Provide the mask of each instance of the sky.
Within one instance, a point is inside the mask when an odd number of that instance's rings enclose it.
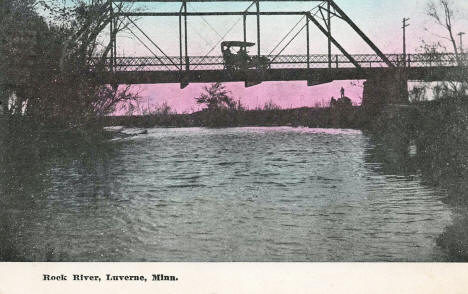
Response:
[[[437,35],[447,35],[426,14],[426,0],[335,0],[339,6],[384,53],[402,53],[402,17],[410,18],[410,25],[407,29],[407,51],[412,54],[419,51],[423,40],[430,42],[441,40]],[[359,104],[362,98],[362,82],[358,83],[351,81],[338,81],[308,88],[305,81],[297,82],[266,82],[246,89],[243,83],[225,83],[233,96],[249,109],[261,106],[270,101],[283,108],[322,105],[327,104],[332,96],[337,97],[341,87],[345,88],[346,94],[355,104]],[[209,55],[220,55],[218,43],[230,27],[234,29],[222,40],[242,40],[242,23],[239,16],[214,16],[212,17],[188,17],[189,27],[188,33],[189,55],[205,55],[215,46],[215,50]],[[203,91],[204,84],[191,84],[181,91],[178,84],[163,84],[159,85],[135,85],[142,97],[142,104],[150,108],[165,102],[178,112],[192,112],[200,109],[193,99]],[[179,52],[178,17],[142,17],[136,22],[168,55],[177,56]],[[262,54],[268,54],[299,19],[301,16],[263,16],[261,22]],[[333,35],[350,54],[374,53],[347,24],[336,18],[332,20]],[[119,56],[151,56],[150,52],[134,38],[130,35],[121,33],[117,39]],[[188,11],[242,11],[249,6],[250,2],[188,3]],[[261,11],[307,11],[314,7],[317,2],[277,2],[265,3],[261,2]],[[452,0],[455,8],[454,32],[464,31],[468,33],[468,0]],[[181,3],[138,3],[133,8],[145,11],[174,12],[179,10]],[[311,54],[327,54],[327,41],[321,32],[311,27]],[[285,50],[282,54],[306,54],[305,29]],[[248,30],[247,35],[248,41],[256,42],[256,19],[252,16],[247,19]],[[252,47],[251,52],[257,52],[256,47]],[[340,54],[335,47],[333,53]],[[464,42],[468,45],[468,36]]]

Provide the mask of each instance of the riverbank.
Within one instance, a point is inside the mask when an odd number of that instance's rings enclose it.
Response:
[[[451,261],[468,261],[468,121],[468,97],[458,97],[418,103],[405,108],[393,107],[388,107],[374,120],[370,129],[366,132],[377,138],[376,144],[386,146],[393,151],[393,157],[387,156],[387,167],[393,169],[403,169],[399,173],[420,175],[423,184],[434,189],[438,189],[447,196],[441,200],[452,207],[456,211],[452,225],[446,228],[437,240],[437,244],[447,252]],[[394,162],[404,162],[404,165],[399,165]]]
[[[429,165],[430,169],[424,168],[424,170],[431,170],[430,182],[436,185],[443,183],[447,179],[451,181],[455,178],[462,180],[468,179],[468,97],[459,97],[419,103],[406,106],[388,106],[372,123],[370,132],[377,133],[387,141],[410,142],[415,145],[421,158],[421,162]],[[457,200],[468,201],[468,197],[464,197]],[[468,196],[467,191],[462,194]]]
[[[293,109],[249,110],[226,110],[222,109],[215,111],[204,110],[190,114],[155,114],[135,116],[107,116],[102,119],[102,123],[106,126],[120,126],[145,128],[156,127],[232,127],[255,126],[299,126],[315,128],[345,128],[356,129],[360,127],[359,115],[361,110],[360,107],[355,107],[352,106],[344,108],[335,107],[319,108],[310,108],[306,107]]]
[[[468,178],[468,97],[460,97],[456,98],[449,98],[412,104],[408,106],[388,106],[373,120],[368,132],[377,133],[386,143],[396,142],[400,144],[404,142],[408,145],[415,145],[420,164],[427,165],[421,170],[431,171],[431,174],[427,174],[429,182],[435,185],[441,185],[447,180],[451,182],[455,179],[463,181]],[[468,189],[463,189],[462,196],[457,201],[468,201]]]

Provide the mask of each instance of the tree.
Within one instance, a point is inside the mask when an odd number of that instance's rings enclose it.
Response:
[[[281,109],[281,107],[280,106],[276,104],[270,99],[269,101],[265,102],[265,103],[262,110],[271,111],[276,111]]]
[[[8,97],[12,94],[12,90],[20,88],[24,91],[24,87],[32,84],[34,79],[32,72],[34,60],[40,54],[39,41],[48,28],[42,18],[38,16],[34,9],[34,0],[2,0],[0,4],[0,55],[3,59],[0,63],[0,74],[1,98],[2,102],[5,106],[9,105]],[[24,101],[20,95],[12,106],[11,113],[21,108]]]
[[[448,0],[439,0],[436,2],[430,0],[427,5],[427,13],[430,17],[434,19],[436,23],[446,30],[448,34],[448,37],[444,36],[438,36],[441,38],[449,41],[450,42],[457,61],[457,64],[461,66],[462,62],[457,45],[454,32],[453,23],[454,15],[454,11],[453,4]]]
[[[107,71],[107,58],[112,48],[111,39],[105,44],[99,41],[99,35],[113,23],[114,29],[112,33],[113,38],[118,32],[126,30],[131,22],[129,18],[114,18],[114,14],[130,9],[131,5],[126,7],[123,3],[114,4],[106,0],[93,0],[89,1],[75,0],[66,3],[56,0],[51,0],[44,6],[51,14],[58,27],[66,32],[58,56],[58,66],[61,78],[60,82],[68,89],[69,99],[62,108],[67,112],[79,113],[79,117],[85,117],[91,115],[104,115],[114,111],[117,104],[138,99],[138,94],[128,86],[108,85],[102,85],[97,78],[101,73]]]
[[[435,35],[441,39],[448,41],[452,49],[455,56],[455,61],[459,68],[455,81],[450,81],[438,82],[436,86],[433,89],[434,96],[436,99],[444,97],[456,97],[465,96],[468,88],[468,79],[464,65],[464,58],[461,54],[462,48],[457,48],[456,33],[454,26],[454,22],[456,18],[456,13],[455,4],[449,0],[430,0],[427,4],[426,11],[428,16],[432,18],[438,26],[442,28],[445,31],[446,35]],[[433,66],[436,65],[445,66],[447,61],[446,58],[442,53],[450,51],[440,40],[431,44],[423,41],[422,50],[428,57],[428,63]]]
[[[204,89],[205,93],[202,93],[199,97],[195,97],[197,104],[205,105],[209,111],[213,111],[223,109],[233,110],[236,109],[237,104],[231,96],[229,95],[230,93],[223,84],[218,82],[214,84],[209,87],[205,86]]]
[[[65,125],[86,123],[90,116],[99,116],[111,113],[120,102],[136,100],[139,96],[127,86],[102,85],[97,77],[101,73],[107,70],[107,57],[111,48],[111,41],[104,45],[100,40],[100,34],[114,21],[114,34],[127,28],[129,21],[123,18],[114,19],[110,11],[110,2],[103,0],[94,0],[86,2],[78,0],[64,2],[56,0],[43,1],[35,0],[1,0],[0,5],[0,53],[2,60],[0,67],[0,85],[6,85],[7,89],[0,89],[7,96],[15,95],[16,99],[10,101],[10,114],[21,113],[40,121],[56,121]],[[116,13],[125,9],[122,3],[114,7]],[[39,6],[45,11],[40,15],[36,10]]]
[[[199,118],[202,125],[209,127],[223,127],[239,125],[239,120],[240,116],[243,112],[243,108],[240,102],[236,102],[230,95],[230,92],[220,83],[216,83],[209,86],[205,86],[204,91],[200,96],[195,98],[197,103],[205,106],[205,110],[199,113]]]

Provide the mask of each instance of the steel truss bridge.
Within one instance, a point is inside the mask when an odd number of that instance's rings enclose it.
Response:
[[[468,60],[468,54],[459,55],[438,53],[416,54],[384,54],[345,13],[333,0],[249,0],[119,0],[109,0],[110,28],[109,56],[104,59],[95,59],[92,67],[101,69],[99,73],[103,83],[126,84],[180,83],[182,88],[193,82],[228,82],[245,81],[247,86],[257,84],[263,81],[277,81],[306,80],[310,86],[335,80],[368,79],[385,73],[400,72],[408,80],[453,80],[459,77],[460,64],[464,60]],[[252,69],[233,71],[226,71],[223,57],[212,54],[213,50],[219,50],[219,44],[225,39],[221,38],[205,56],[190,56],[188,38],[188,17],[203,17],[206,16],[240,16],[243,21],[243,42],[247,41],[247,20],[249,16],[256,18],[256,56],[268,56],[271,63],[268,69]],[[171,17],[179,18],[179,36],[166,36],[179,39],[179,56],[167,55],[156,42],[145,33],[132,17]],[[283,16],[286,15],[297,15],[300,19],[269,55],[261,55],[261,33],[260,20],[261,16]],[[346,23],[372,50],[374,54],[352,54],[346,50],[332,34],[332,19],[338,19]],[[129,29],[136,39],[147,48],[152,56],[138,57],[117,57],[117,40],[118,26],[125,22],[134,29]],[[187,4],[192,2],[252,2],[243,12],[188,12]],[[181,4],[179,12],[144,12],[124,11],[123,7],[125,2],[177,2]],[[261,2],[308,2],[316,4],[310,11],[260,11]],[[327,54],[310,54],[310,28],[314,25],[327,38]],[[282,55],[284,50],[304,29],[306,38],[305,55]],[[151,45],[149,45],[134,33],[135,29],[139,31]],[[341,54],[332,54],[332,47],[336,48]],[[250,11],[253,6],[256,11]],[[294,29],[299,32],[293,33]],[[273,53],[277,48],[278,52]]]

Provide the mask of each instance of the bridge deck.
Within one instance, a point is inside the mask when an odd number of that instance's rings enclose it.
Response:
[[[357,68],[344,68],[342,69],[273,69],[265,71],[250,70],[242,72],[229,72],[218,70],[198,70],[186,72],[170,71],[130,71],[108,72],[103,73],[98,77],[103,83],[110,84],[114,83],[123,84],[150,84],[177,83],[181,82],[190,83],[235,82],[241,82],[248,81],[252,82],[269,81],[309,81],[314,84],[318,84],[330,82],[334,80],[364,80],[386,74],[391,74],[396,69],[382,68],[356,69]],[[460,80],[459,67],[413,67],[405,69],[408,80],[431,81],[456,80]]]
[[[252,69],[244,71],[228,71],[224,70],[223,58],[219,56],[195,57],[188,57],[188,64],[179,57],[120,57],[106,60],[106,72],[100,73],[100,77],[104,83],[139,84],[209,82],[271,81],[282,81],[307,80],[313,83],[323,83],[338,80],[367,79],[380,74],[389,73],[396,70],[404,70],[409,80],[426,80],[426,81],[459,79],[459,70],[455,56],[451,54],[412,54],[407,56],[406,65],[403,61],[402,55],[394,54],[387,55],[389,59],[397,68],[391,69],[376,55],[352,55],[362,68],[356,68],[344,55],[334,55],[330,69],[328,55],[310,55],[308,60],[306,55],[288,55],[272,57],[271,69],[263,71]],[[464,54],[464,60],[468,60],[468,54]]]

